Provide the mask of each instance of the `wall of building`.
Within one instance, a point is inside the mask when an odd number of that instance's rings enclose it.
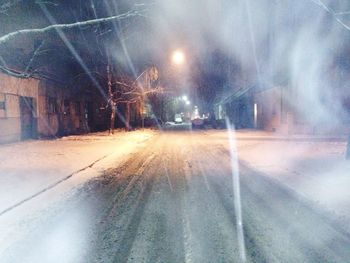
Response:
[[[8,142],[17,141],[21,139],[21,125],[20,102],[20,97],[25,97],[32,98],[35,104],[38,99],[38,85],[39,81],[34,79],[21,79],[8,76],[0,73],[0,103],[2,106],[0,110],[0,143],[4,143]],[[34,118],[36,119],[38,112],[36,107],[33,113]]]
[[[88,132],[90,129],[88,124],[86,104],[87,105],[88,96],[75,93],[49,81],[41,81],[34,79],[22,79],[13,77],[0,73],[0,143],[5,143],[18,141],[24,138],[24,119],[26,118],[20,105],[28,101],[32,104],[31,119],[30,136],[25,138],[41,138]]]
[[[254,94],[254,101],[257,105],[257,129],[261,129],[282,134],[346,134],[350,132],[350,121],[345,118],[337,120],[333,122],[313,123],[307,120],[307,114],[312,114],[312,111],[308,112],[298,112],[289,102],[295,100],[292,93],[285,87],[277,87],[269,89]]]
[[[292,117],[289,115],[287,102],[284,97],[283,90],[278,87],[258,92],[254,96],[254,102],[256,109],[254,113],[256,120],[256,128],[265,130],[270,131],[282,133],[288,133],[290,118]]]
[[[58,85],[49,81],[41,81],[39,86],[38,101],[38,132],[39,136],[44,137],[60,136],[64,135],[82,133],[89,131],[88,122],[87,118],[85,117],[87,100],[86,95],[77,94],[72,91]]]
[[[254,124],[253,123],[253,101],[251,97],[252,96],[244,95],[224,104],[217,105],[216,109],[216,118],[221,117],[228,118],[233,125],[238,129],[248,129],[253,128]]]

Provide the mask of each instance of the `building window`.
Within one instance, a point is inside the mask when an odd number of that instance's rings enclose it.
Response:
[[[350,122],[350,98],[348,98],[343,101],[343,106],[342,104],[344,111],[344,119],[343,123],[345,124],[349,124]]]
[[[5,94],[1,93],[0,94],[0,118],[5,118],[6,116],[6,105]]]
[[[49,114],[53,114],[57,112],[57,104],[55,98],[49,97],[48,96],[47,103],[47,111]]]
[[[76,101],[74,105],[75,105],[75,114],[77,115],[81,115],[81,103],[78,101]]]
[[[70,101],[68,100],[64,100],[64,110],[63,114],[65,115],[69,115],[70,113]]]

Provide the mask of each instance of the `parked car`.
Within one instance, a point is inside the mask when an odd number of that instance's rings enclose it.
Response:
[[[215,128],[218,129],[226,129],[226,120],[224,119],[217,119],[215,122]]]
[[[175,114],[175,123],[182,123],[183,121],[181,114]]]
[[[160,126],[162,125],[162,121],[159,119],[148,117],[147,116],[144,120],[144,127],[155,127]]]
[[[193,130],[194,129],[203,129],[204,127],[204,119],[197,117],[199,118],[195,118],[191,120]]]

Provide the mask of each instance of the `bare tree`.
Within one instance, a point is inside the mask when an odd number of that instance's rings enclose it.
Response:
[[[111,92],[109,96],[109,101],[108,105],[112,107],[111,114],[110,133],[113,133],[114,129],[115,116],[116,108],[118,104],[125,104],[126,107],[125,112],[125,116],[124,120],[125,124],[125,128],[128,132],[131,128],[130,123],[130,106],[135,103],[138,107],[139,116],[140,114],[142,119],[143,117],[142,113],[145,101],[145,100],[149,94],[156,94],[163,93],[165,90],[158,85],[159,74],[157,68],[153,66],[148,67],[134,80],[128,76],[119,74],[114,83],[117,87],[114,92]],[[108,86],[112,87],[112,83]]]

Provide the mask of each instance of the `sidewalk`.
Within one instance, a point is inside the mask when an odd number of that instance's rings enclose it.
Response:
[[[73,184],[66,184],[69,189],[62,192],[67,192],[72,188],[87,181],[93,177],[98,175],[100,170],[116,165],[141,146],[143,142],[153,136],[154,132],[148,130],[125,133],[121,131],[109,137],[108,132],[76,136],[69,136],[54,140],[39,140],[27,141],[4,145],[0,145],[0,213],[9,208],[45,189],[53,186],[54,184],[63,180],[68,176],[72,175],[80,178]],[[110,166],[106,163],[109,162]]]
[[[79,136],[70,136],[55,140],[48,140],[28,141],[5,145],[0,145],[0,213],[14,205],[77,172],[69,180],[47,192],[43,196],[50,196],[50,201],[56,199],[78,186],[101,173],[104,169],[115,166],[127,159],[134,152],[144,147],[146,141],[154,135],[156,131],[146,130],[145,131],[123,132],[118,132],[113,136],[108,136],[106,132]],[[266,176],[278,181],[312,202],[317,203],[327,210],[344,219],[350,232],[350,161],[345,159],[347,141],[345,137],[297,136],[290,137],[280,136],[273,133],[250,131],[236,131],[238,156],[240,160]],[[204,132],[214,140],[216,139],[227,147],[227,131],[208,130]],[[29,202],[23,209],[26,213],[40,202],[40,209],[48,201],[44,198],[35,198],[35,202]]]
[[[150,130],[129,132],[119,131],[110,137],[107,132],[76,136],[70,136],[55,140],[43,140],[27,141],[4,145],[0,145],[0,259],[3,252],[25,236],[36,225],[31,223],[40,221],[43,213],[47,213],[50,209],[70,195],[78,188],[91,179],[100,175],[108,168],[116,166],[131,157],[132,154],[142,149],[155,132]]]
[[[314,203],[318,204],[323,208],[341,218],[347,223],[347,230],[350,230],[350,160],[345,160],[345,155],[347,144],[347,136],[323,136],[301,135],[288,137],[284,136],[279,136],[272,133],[248,131],[236,132],[238,155],[241,160],[262,173],[266,176],[273,178]]]

